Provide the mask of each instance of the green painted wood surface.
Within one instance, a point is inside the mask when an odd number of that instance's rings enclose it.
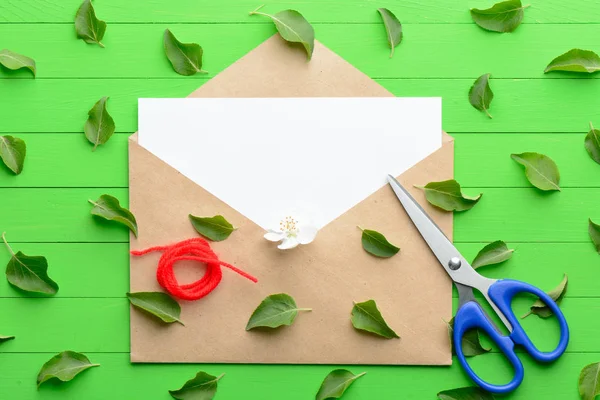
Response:
[[[550,133],[554,132],[571,133],[584,133],[588,131],[590,121],[600,121],[600,79],[508,79],[492,80],[491,85],[496,95],[490,109],[492,120],[472,107],[467,100],[468,91],[476,77],[471,79],[375,79],[397,96],[411,97],[418,96],[438,96],[443,98],[443,124],[445,130],[451,133],[467,132],[492,133],[504,132],[523,133]],[[205,78],[171,78],[141,79],[39,79],[0,79],[0,122],[0,133],[37,132],[82,132],[88,111],[100,97],[109,95],[108,109],[115,120],[117,132],[134,132],[137,127],[137,99],[141,97],[184,97],[204,82]],[[388,57],[382,54],[382,62],[388,62]],[[107,59],[107,63],[120,61]],[[489,69],[484,65],[482,73]]]
[[[127,136],[137,129],[137,97],[183,97],[275,32],[268,20],[246,14],[260,4],[249,0],[210,2],[203,0],[95,0],[98,15],[109,23],[104,50],[75,39],[72,21],[80,0],[3,0],[0,4],[0,46],[32,56],[38,61],[39,75],[35,81],[26,73],[0,70],[0,133],[17,135],[28,142],[28,154],[23,174],[16,176],[0,167],[0,228],[15,249],[48,257],[51,275],[61,286],[56,298],[32,298],[14,289],[3,279],[0,284],[0,334],[16,334],[18,339],[0,345],[0,399],[169,399],[167,390],[178,387],[200,369],[224,376],[216,399],[296,400],[312,398],[330,366],[135,365],[129,364],[129,308],[125,294],[129,287],[127,230],[90,216],[87,200],[109,192],[127,203]],[[600,126],[600,75],[582,78],[566,74],[543,75],[543,69],[552,58],[577,45],[599,51],[600,5],[596,0],[533,0],[522,25],[514,34],[498,35],[482,31],[471,22],[468,8],[490,6],[494,1],[334,1],[270,2],[264,10],[274,12],[287,7],[299,9],[315,26],[317,38],[398,96],[441,96],[443,100],[443,127],[456,138],[456,177],[469,194],[484,192],[483,200],[471,211],[455,215],[455,237],[458,247],[470,260],[486,242],[501,239],[517,250],[512,259],[501,265],[482,268],[484,276],[519,278],[548,290],[556,285],[564,272],[570,275],[569,291],[562,305],[574,335],[566,355],[553,365],[538,365],[523,355],[527,375],[522,386],[507,399],[577,399],[577,378],[583,365],[600,360],[599,324],[600,300],[600,260],[587,235],[587,218],[600,221],[600,166],[589,159],[582,145],[590,121]],[[434,399],[437,391],[470,384],[458,365],[450,367],[406,367],[350,366],[354,372],[369,372],[344,395],[345,400],[376,399]],[[40,367],[54,353],[68,349],[87,352],[92,360],[103,365],[64,385],[51,384],[36,391],[34,380]],[[161,34],[169,26],[182,40],[200,42],[205,50],[205,67],[211,74],[187,78],[174,74],[162,53]],[[538,150],[552,157],[560,165],[562,193],[543,194],[531,188],[509,153]],[[119,133],[93,154],[82,132],[88,109],[105,94]],[[467,103],[467,92],[475,77],[490,71],[495,98],[491,108],[492,121]],[[404,23],[405,38],[391,61],[376,7],[390,7]],[[499,354],[495,352],[470,360],[477,371],[496,382],[507,381],[511,373]],[[531,316],[522,322],[538,345],[548,349],[557,339],[554,322]],[[519,314],[526,309],[531,299],[518,298],[513,306]],[[10,253],[0,246],[0,263],[8,260]]]
[[[443,0],[432,0],[424,3],[417,0],[404,1],[386,0],[377,2],[356,0],[336,1],[306,0],[304,1],[279,1],[268,3],[263,11],[274,12],[287,8],[299,9],[311,22],[362,23],[373,23],[379,21],[375,9],[379,7],[387,7],[397,13],[402,21],[427,24],[438,23],[471,23],[468,10],[473,7],[485,8],[494,4],[494,0],[459,0],[451,2]],[[141,3],[116,0],[106,0],[95,5],[99,15],[110,23],[134,22],[138,23],[157,22],[198,23],[224,22],[235,23],[246,23],[256,19],[247,15],[253,10],[262,3],[252,0],[228,0],[224,2],[213,2],[190,0],[148,0]],[[0,6],[0,22],[9,23],[29,23],[52,22],[71,23],[76,10],[80,4],[80,0],[63,0],[56,2],[49,0],[4,0]],[[524,22],[528,24],[547,23],[598,23],[600,19],[600,4],[594,0],[576,0],[566,6],[563,0],[533,0],[523,4],[532,4],[531,8],[527,10]]]
[[[474,25],[403,24],[404,39],[395,56],[389,60],[389,49],[381,23],[357,25],[329,24],[316,25],[315,32],[320,41],[370,76],[377,78],[458,78],[473,79],[489,71],[493,78],[532,78],[549,79],[574,78],[578,75],[558,73],[545,76],[543,72],[547,64],[557,56],[574,47],[600,50],[595,39],[600,35],[600,24],[579,25],[579,29],[574,30],[571,25],[535,25],[523,27],[510,35],[500,35],[486,31]],[[195,41],[202,44],[206,56],[203,67],[213,76],[275,32],[275,28],[270,24],[252,24],[241,25],[222,24],[200,25],[172,25],[164,24],[142,25],[123,24],[112,26],[103,41],[105,48],[94,47],[73,39],[73,27],[69,25],[48,24],[38,25],[20,24],[0,25],[0,37],[6,38],[2,45],[38,59],[38,78],[133,78],[169,78],[177,76],[164,56],[161,40],[164,30],[169,28],[183,41]],[[0,76],[29,78],[31,73],[23,72],[5,72]],[[37,38],[29,42],[23,42],[23,37]],[[459,57],[460,63],[446,62]],[[73,58],[82,51],[86,57]],[[106,59],[119,61],[107,64]]]

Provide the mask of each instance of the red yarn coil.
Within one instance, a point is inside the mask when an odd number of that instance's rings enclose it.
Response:
[[[204,238],[193,238],[166,246],[157,246],[138,251],[131,251],[132,255],[139,256],[158,251],[163,252],[158,263],[157,274],[158,283],[174,297],[185,300],[197,300],[203,298],[215,289],[222,279],[222,271],[221,266],[226,267],[236,272],[240,275],[256,283],[258,279],[251,275],[231,265],[220,260],[212,250],[209,243]],[[175,276],[173,267],[177,261],[190,260],[206,264],[206,271],[204,276],[197,281],[188,284],[180,285]]]

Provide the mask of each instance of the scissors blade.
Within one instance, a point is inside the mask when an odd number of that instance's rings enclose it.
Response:
[[[388,175],[388,181],[393,190],[415,226],[436,257],[453,281],[479,290],[487,296],[487,290],[491,284],[496,281],[484,277],[475,272],[469,263],[460,253],[442,231],[408,192],[393,176]],[[451,268],[449,261],[457,257],[460,262],[460,267],[456,269]]]
[[[491,300],[488,295],[488,288],[498,280],[486,278],[478,274],[464,257],[460,253],[437,225],[428,215],[425,211],[401,184],[392,176],[388,174],[388,181],[394,192],[414,224],[444,269],[455,283],[459,292],[462,297],[461,304],[472,300],[472,290],[466,290],[465,286],[471,288],[475,288],[481,292],[508,330],[512,332],[512,327],[504,315]],[[458,268],[452,269],[450,261],[452,259],[456,267],[455,258],[460,261]]]

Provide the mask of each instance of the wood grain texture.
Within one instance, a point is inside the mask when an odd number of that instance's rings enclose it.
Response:
[[[109,192],[127,203],[127,135],[137,130],[137,97],[183,97],[273,33],[271,21],[247,13],[261,4],[248,0],[212,2],[205,0],[98,0],[94,2],[99,17],[107,21],[106,50],[76,40],[72,20],[81,0],[4,0],[0,2],[0,35],[3,47],[29,55],[38,61],[39,79],[33,81],[26,72],[9,72],[0,68],[0,133],[17,135],[28,142],[28,154],[23,173],[17,177],[0,167],[0,226],[15,249],[46,256],[60,290],[55,298],[33,299],[0,281],[0,334],[18,336],[0,347],[0,399],[123,399],[142,400],[168,398],[167,389],[175,389],[201,369],[214,374],[227,373],[219,385],[219,400],[311,399],[331,366],[133,365],[129,363],[129,311],[125,293],[129,287],[127,228],[91,217],[87,200]],[[578,399],[577,378],[583,365],[600,361],[596,316],[600,310],[599,257],[587,237],[587,217],[599,220],[600,167],[589,159],[582,144],[590,120],[600,126],[600,75],[582,78],[566,74],[543,75],[543,69],[552,58],[575,46],[599,51],[600,3],[595,0],[534,0],[525,12],[524,24],[511,34],[490,34],[473,25],[468,8],[490,6],[495,0],[479,1],[332,1],[308,0],[301,2],[279,1],[265,5],[268,13],[287,8],[299,9],[315,26],[317,38],[398,96],[443,96],[443,127],[456,137],[456,178],[470,195],[482,191],[485,196],[473,210],[456,215],[455,236],[459,248],[470,260],[486,242],[501,239],[517,250],[512,259],[502,265],[483,267],[481,273],[490,277],[523,279],[546,290],[556,285],[566,271],[570,277],[569,290],[563,304],[574,337],[566,355],[552,365],[538,365],[525,356],[526,381],[507,400]],[[440,390],[471,384],[456,363],[451,368],[348,366],[354,372],[369,372],[343,396],[345,400],[402,398],[414,400],[433,399]],[[68,349],[85,352],[100,366],[63,385],[49,384],[37,391],[34,380],[42,364],[57,352]],[[185,41],[196,41],[204,47],[206,76],[178,77],[164,58],[160,37],[167,26]],[[561,169],[563,192],[544,194],[529,186],[520,167],[509,158],[510,152],[537,151],[550,155]],[[102,96],[111,96],[108,106],[120,133],[93,153],[82,132],[88,109]],[[476,77],[489,71],[495,96],[490,110],[493,120],[473,109],[467,101],[467,91]],[[404,23],[405,38],[391,61],[376,7],[388,7]],[[508,381],[511,371],[498,353],[472,358],[475,370],[498,383]],[[523,323],[539,345],[550,346],[556,338],[555,322],[530,316]],[[518,312],[525,310],[531,299],[518,298],[514,306]],[[2,248],[0,262],[4,265],[10,255]]]
[[[600,24],[565,25],[533,25],[524,27],[509,35],[491,33],[472,25],[403,24],[405,38],[396,50],[396,56],[390,59],[385,33],[380,23],[348,25],[336,24],[324,24],[316,26],[316,38],[369,76],[377,78],[417,78],[474,79],[484,73],[492,73],[492,79],[532,78],[543,79],[564,79],[571,78],[594,79],[600,77],[565,73],[544,74],[545,66],[557,56],[574,47],[598,50],[595,38],[600,36]],[[0,25],[0,37],[4,37],[3,46],[35,58],[38,65],[37,79],[52,78],[169,78],[177,77],[164,54],[162,43],[163,32],[168,28],[183,42],[198,42],[204,48],[203,67],[212,77],[276,32],[274,26],[267,24],[234,25],[228,24],[190,24],[180,25],[158,24],[127,24],[110,26],[103,42],[107,48],[89,45],[73,36],[73,27],[69,25],[46,24],[40,25],[18,24]],[[0,77],[31,79],[31,74],[26,71],[12,71],[0,70]],[[458,58],[458,63],[444,61]]]
[[[585,133],[589,128],[589,121],[600,121],[600,79],[564,79],[492,80],[491,85],[496,95],[490,109],[494,119],[490,120],[486,115],[473,108],[468,101],[468,90],[473,83],[473,79],[377,79],[377,81],[397,96],[410,97],[443,97],[443,128],[450,133],[470,132],[477,133],[493,132],[536,133],[550,132]],[[137,99],[141,97],[184,97],[200,86],[206,79],[182,77],[171,79],[48,79],[35,81],[31,79],[0,79],[0,122],[0,133],[39,132],[82,132],[88,111],[98,99],[106,95],[110,96],[107,108],[115,120],[117,132],[133,132],[137,130]]]
[[[34,380],[41,366],[53,354],[0,354],[0,363],[11,366],[3,375],[1,390],[7,393],[22,395],[21,399],[43,398],[51,400],[67,398],[96,400],[117,399],[143,400],[168,398],[167,390],[178,388],[200,369],[215,375],[225,373],[223,380],[219,382],[218,399],[270,399],[302,400],[313,398],[325,375],[331,370],[332,366],[260,366],[172,364],[130,365],[127,354],[87,353],[91,360],[102,365],[82,374],[70,383],[60,385],[48,384],[36,391]],[[438,391],[471,384],[456,362],[452,367],[436,368],[421,367],[395,368],[372,366],[348,366],[354,373],[367,372],[363,380],[353,386],[344,396],[344,400],[386,399],[400,393],[403,399],[435,399]],[[576,382],[581,366],[600,360],[600,353],[571,353],[564,356],[554,365],[541,367],[525,356],[523,360],[527,372],[524,383],[510,399],[578,399]],[[495,376],[497,381],[507,382],[510,378],[509,366],[504,365],[500,354],[488,354],[473,359],[472,364],[476,370],[486,376]],[[535,385],[541,381],[551,382],[551,384]]]
[[[440,23],[457,23],[472,24],[468,10],[473,7],[487,8],[496,2],[492,0],[477,1],[461,0],[450,2],[443,0],[432,0],[425,3],[415,0],[406,1],[386,0],[375,2],[357,0],[339,1],[328,1],[312,0],[300,1],[278,1],[267,4],[263,11],[273,13],[286,8],[296,9],[302,12],[310,22],[363,23],[380,22],[375,8],[384,7],[391,9],[403,23],[435,24]],[[250,23],[261,20],[256,17],[251,17],[247,14],[262,3],[251,0],[229,0],[225,3],[202,0],[173,0],[166,2],[159,0],[147,0],[142,4],[134,1],[106,0],[95,5],[99,17],[106,20],[110,24],[115,23],[134,22],[138,23],[153,22],[193,23],[204,22]],[[81,1],[77,0],[64,0],[57,2],[46,0],[4,0],[0,5],[0,22],[11,23],[17,22],[44,23],[52,22],[71,23]],[[531,0],[532,7],[526,10],[524,24],[555,23],[563,24],[576,23],[598,23],[600,19],[600,5],[594,0],[580,0],[570,3],[568,7],[561,0]]]

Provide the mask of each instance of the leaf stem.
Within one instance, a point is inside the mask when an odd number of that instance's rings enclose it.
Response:
[[[531,7],[531,4],[529,4],[522,7],[523,10],[528,8]]]
[[[2,239],[4,242],[7,248],[14,258],[15,254],[14,251],[8,243],[5,237],[5,232],[3,232],[2,235]]]
[[[531,310],[520,317],[522,318],[520,319],[523,319],[527,317],[533,313],[533,311]]]
[[[263,13],[261,13],[257,12],[265,6],[265,4],[264,4],[262,5],[261,5],[254,10],[250,12],[249,11],[249,15],[259,14],[262,15],[267,15]]]
[[[98,45],[102,48],[105,48],[105,45],[98,41],[98,43],[97,41]]]
[[[591,130],[595,130],[595,129],[592,122],[590,120],[589,126],[590,124],[590,128]]]
[[[272,16],[268,14],[260,12],[258,12],[254,11],[249,14],[251,15],[260,15],[265,16],[271,18],[272,18]]]
[[[99,206],[96,202],[90,199],[88,199],[88,202],[95,206]]]
[[[489,118],[492,119],[493,119],[493,118],[486,107],[485,109],[484,107],[484,111]]]
[[[362,227],[357,225],[357,228],[364,232],[364,228],[362,228]]]
[[[368,372],[363,372],[361,373],[356,375],[353,379],[357,379],[362,376],[366,374]]]
[[[312,308],[297,308],[297,311],[312,311]]]
[[[216,381],[219,381],[225,374],[226,373],[222,373],[221,375],[216,378]]]

